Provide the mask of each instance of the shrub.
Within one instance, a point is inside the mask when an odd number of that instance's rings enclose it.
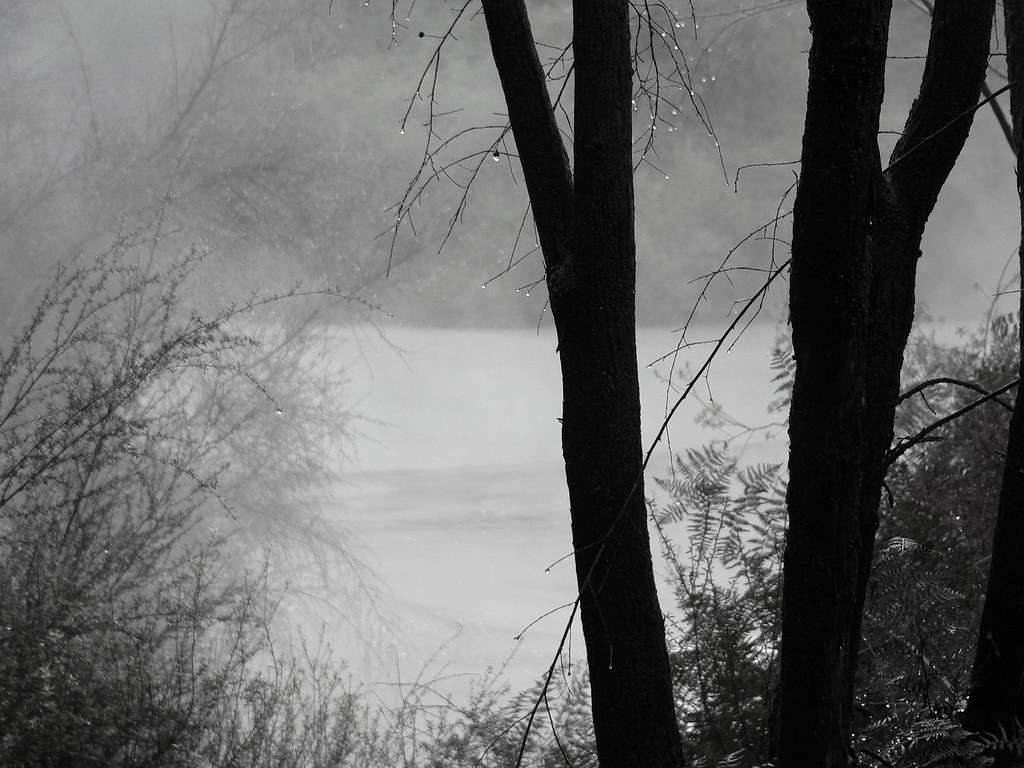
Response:
[[[331,373],[310,376],[295,357],[309,354],[318,332],[310,323],[274,327],[273,335],[258,338],[259,308],[299,295],[259,296],[203,317],[183,304],[203,257],[191,251],[161,270],[152,267],[153,232],[121,236],[107,255],[62,266],[27,323],[0,358],[0,764],[34,766],[336,765],[356,748],[355,723],[366,720],[359,700],[327,653],[313,653],[304,645],[278,647],[271,625],[278,597],[267,581],[267,561],[240,559],[226,538],[265,525],[296,540],[319,523],[301,500],[329,478],[329,457],[345,427]]]
[[[983,745],[974,736],[968,744],[958,719],[966,700],[985,582],[1009,416],[1007,398],[968,411],[907,450],[889,470],[866,605],[854,707],[855,747],[867,762],[905,766],[982,760]],[[661,537],[677,598],[677,611],[668,618],[670,650],[684,739],[692,762],[713,765],[759,765],[771,759],[772,700],[777,677],[786,477],[782,467],[767,465],[742,468],[727,444],[717,443],[677,459],[672,478],[659,483],[669,500],[651,514]],[[950,348],[925,335],[911,339],[904,371],[905,389],[917,393],[903,400],[897,414],[895,447],[899,448],[931,424],[1015,378],[1017,361],[1017,317],[998,317],[985,334],[969,338],[962,347]],[[774,407],[784,409],[791,385],[791,358],[783,346],[772,355],[781,397]],[[686,547],[672,542],[673,524],[686,523]]]

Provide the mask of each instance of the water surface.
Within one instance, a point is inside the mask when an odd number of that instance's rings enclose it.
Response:
[[[512,685],[522,687],[545,672],[556,649],[567,612],[557,608],[575,598],[567,499],[559,442],[560,384],[553,332],[521,330],[482,331],[397,328],[387,330],[387,342],[365,334],[359,346],[345,348],[356,409],[362,416],[355,464],[348,469],[339,492],[337,518],[354,531],[370,554],[396,620],[384,643],[407,679],[433,656],[434,667],[455,674],[472,674],[503,665]],[[773,392],[768,361],[775,328],[753,327],[694,390],[706,403],[711,397],[742,423],[761,424]],[[673,361],[665,360],[648,369],[646,364],[675,349],[677,337],[664,329],[645,329],[639,334],[645,440],[649,445],[674,394],[666,388]],[[719,434],[695,426],[694,419],[703,406],[696,399],[679,409],[670,432],[673,451],[696,446]],[[750,437],[731,427],[748,460],[780,460],[785,453],[781,438]],[[674,362],[676,370],[699,367],[710,348],[701,345]],[[664,443],[652,462],[648,477],[667,475],[668,451]],[[582,637],[573,632],[573,659],[582,660]],[[540,620],[517,642],[521,630],[551,610],[556,613]]]

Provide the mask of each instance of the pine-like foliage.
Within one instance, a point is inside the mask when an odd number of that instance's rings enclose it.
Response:
[[[997,745],[1000,740],[976,735],[966,731],[952,718],[930,718],[917,721],[906,728],[901,744],[891,749],[888,758],[891,764],[919,768],[983,768],[993,763],[988,749]],[[870,752],[869,756],[880,757],[877,753]]]
[[[1009,748],[1017,743],[1011,738],[982,738],[963,732],[957,719],[966,700],[985,579],[1009,413],[1000,403],[986,403],[917,441],[889,470],[864,620],[851,745],[864,764],[911,766],[984,765],[992,747]],[[701,765],[756,765],[769,761],[772,699],[776,677],[785,511],[785,472],[778,466],[742,467],[726,445],[718,442],[676,459],[671,478],[658,483],[669,497],[651,516],[662,536],[677,595],[677,613],[669,617],[669,632],[682,726],[692,760]],[[922,335],[908,346],[904,389],[921,386],[901,402],[897,415],[895,449],[930,425],[1015,377],[1017,317],[1007,315],[956,349]],[[772,355],[778,390],[775,411],[787,408],[793,365],[788,345],[782,340]]]
[[[670,497],[663,511],[653,513],[673,575],[679,614],[669,616],[669,645],[685,743],[691,759],[709,765],[750,765],[766,760],[769,746],[767,727],[777,672],[781,586],[781,561],[785,530],[781,469],[778,465],[764,465],[743,469],[722,445],[711,445],[677,459],[673,478],[657,482]],[[684,523],[688,545],[681,549],[668,538],[672,523]]]
[[[881,505],[874,571],[869,586],[863,632],[857,706],[858,744],[900,765],[979,765],[994,742],[963,733],[958,720],[967,699],[980,613],[984,600],[990,550],[1010,412],[1003,404],[989,402],[965,413],[904,453],[887,474],[887,496]],[[894,446],[898,447],[935,421],[962,408],[1014,378],[1018,359],[1016,316],[1002,316],[959,348],[944,347],[928,337],[916,337],[908,348],[904,389],[917,392],[902,402],[898,411]],[[1002,403],[1013,403],[1009,394]]]

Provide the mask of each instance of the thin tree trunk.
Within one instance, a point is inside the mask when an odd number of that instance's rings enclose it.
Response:
[[[576,194],[574,206],[572,284],[553,309],[558,324],[564,400],[563,447],[569,491],[583,626],[588,655],[598,756],[602,766],[682,766],[682,749],[674,707],[664,625],[654,578],[643,487],[639,384],[635,334],[635,258],[632,147],[632,58],[628,0],[575,0],[573,45],[575,81],[574,137]]]
[[[482,0],[488,29],[543,249],[550,300],[558,337],[563,385],[563,444],[584,635],[591,676],[593,714],[598,757],[603,768],[634,766],[675,768],[684,762],[675,712],[663,619],[658,602],[647,527],[643,486],[639,388],[635,336],[635,256],[632,172],[632,65],[628,0],[577,0],[574,4],[574,127],[575,181],[571,178],[522,0]]]

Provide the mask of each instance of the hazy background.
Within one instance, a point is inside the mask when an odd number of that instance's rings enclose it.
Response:
[[[377,568],[394,618],[385,645],[414,666],[449,636],[459,672],[498,663],[515,647],[510,637],[540,614],[572,598],[571,568],[544,569],[570,550],[557,433],[559,384],[540,264],[512,140],[500,141],[505,120],[481,17],[472,6],[446,41],[435,69],[432,57],[461,4],[440,1],[392,5],[381,0],[0,0],[0,249],[0,325],[10,335],[58,262],[103,250],[118,233],[159,221],[159,259],[192,246],[212,251],[195,302],[230,301],[253,290],[304,284],[334,286],[366,303],[322,318],[341,327],[337,360],[350,368],[352,408],[364,416],[346,456],[336,513]],[[791,207],[804,104],[808,23],[799,2],[700,4],[696,37],[688,9],[680,5],[679,41],[694,91],[715,129],[711,137],[682,92],[670,95],[660,115],[655,149],[637,172],[638,310],[643,364],[673,350],[704,283],[732,249]],[[990,112],[984,109],[927,230],[919,282],[921,310],[946,331],[980,322],[998,289],[1011,287],[1018,218],[1012,155]],[[784,321],[785,283],[778,282],[759,325],[701,390],[755,420],[772,394],[766,356],[778,322]],[[767,269],[787,258],[788,218],[738,247],[728,264],[741,269],[715,280],[686,337],[690,343],[715,337]],[[914,94],[927,41],[927,17],[908,1],[897,0],[884,131],[898,131]],[[431,184],[393,238],[394,210],[422,166],[431,98],[436,137],[460,136],[443,158],[457,161],[456,182],[479,166],[464,208],[460,186],[443,178]],[[528,2],[544,55],[554,57],[568,38],[567,2]],[[664,363],[645,377],[646,434],[654,435],[672,368]],[[519,684],[542,671],[559,626],[548,619],[515,675]],[[674,449],[705,439],[690,426],[700,406],[693,405],[674,430]],[[778,459],[785,449],[777,439],[752,455]],[[638,136],[651,124],[642,100],[637,111]],[[677,363],[696,365],[707,348],[697,346]]]
[[[109,239],[124,220],[164,210],[176,245],[196,243],[221,252],[234,280],[265,282],[307,275],[336,282],[381,304],[407,325],[535,325],[544,303],[543,289],[515,292],[542,279],[539,255],[534,253],[501,278],[479,288],[533,246],[529,224],[513,256],[515,235],[526,209],[525,191],[506,157],[482,165],[465,210],[441,254],[437,253],[462,190],[436,183],[389,254],[391,213],[419,167],[425,140],[426,95],[436,98],[434,129],[443,138],[473,126],[497,125],[458,141],[452,157],[477,153],[496,138],[505,122],[481,15],[470,10],[443,49],[434,90],[430,59],[458,4],[435,2],[398,5],[393,30],[388,2],[213,0],[170,4],[159,0],[3,0],[2,13],[3,133],[2,242],[5,254],[5,307],[54,262]],[[678,93],[677,116],[662,110],[654,162],[663,173],[643,165],[637,174],[638,304],[642,325],[675,325],[690,311],[697,289],[690,282],[714,269],[739,242],[792,203],[793,165],[746,168],[757,163],[791,163],[798,158],[805,82],[806,17],[797,2],[760,3],[769,10],[743,12],[740,2],[710,4],[719,14],[702,20],[695,40],[688,26],[679,30],[693,89],[708,110],[722,154]],[[1013,183],[1009,151],[989,112],[984,110],[930,226],[921,273],[921,300],[934,315],[972,322],[986,303],[1016,242]],[[913,95],[927,40],[927,17],[904,0],[896,2],[885,131],[898,131]],[[531,2],[537,40],[562,47],[569,13],[560,2]],[[735,265],[767,266],[771,245],[762,239],[738,250]],[[719,321],[729,301],[708,302],[709,320]],[[638,107],[637,134],[651,121]],[[410,100],[413,106],[403,134],[399,132]]]

